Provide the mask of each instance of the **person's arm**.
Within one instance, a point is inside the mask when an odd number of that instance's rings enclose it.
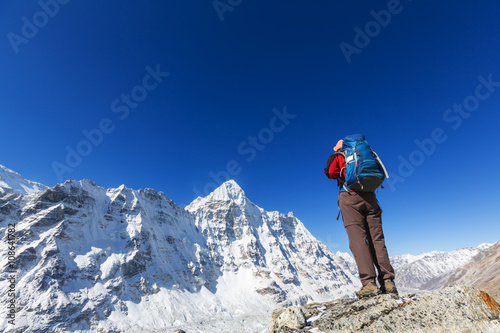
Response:
[[[337,155],[330,166],[329,173],[329,178],[332,179],[343,180],[345,177],[345,160],[343,156],[341,155]]]

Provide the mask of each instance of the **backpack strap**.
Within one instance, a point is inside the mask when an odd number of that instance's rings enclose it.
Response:
[[[341,176],[344,169],[345,170],[347,166],[347,160],[346,162],[347,156],[347,154],[345,150],[338,150],[335,155],[338,155],[343,156],[346,163],[346,167],[341,168],[341,169],[339,173]],[[341,184],[338,186],[344,188],[347,192],[351,190],[346,186],[345,177],[343,183],[339,178],[338,180]],[[338,220],[338,215],[337,218]],[[339,213],[340,215],[340,212]]]
[[[355,169],[354,175],[355,175],[358,182],[360,181],[358,174],[358,161],[357,152],[355,147],[353,147],[353,154],[355,162]],[[363,186],[360,182],[361,187],[361,191],[363,190]]]
[[[339,202],[339,198],[338,200],[338,206],[339,210],[336,220],[339,220],[340,214],[341,216],[341,211]],[[345,192],[349,194],[347,195],[352,195],[349,191]],[[343,219],[343,216],[342,217]]]
[[[350,190],[346,185],[345,179],[342,185],[342,186],[345,190],[347,192],[351,191]]]
[[[376,159],[380,164],[382,167],[384,173],[387,179],[388,177],[389,179],[389,176],[387,171],[383,163],[379,157],[373,150],[373,148],[372,150],[370,146],[370,149]]]

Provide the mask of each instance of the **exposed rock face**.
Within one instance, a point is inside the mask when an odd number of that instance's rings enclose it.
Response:
[[[273,312],[271,321],[271,325],[269,329],[271,333],[279,331],[280,328],[285,328],[289,330],[298,330],[303,328],[307,326],[307,319],[301,307],[290,307],[292,308],[280,309]]]
[[[375,333],[384,332],[437,332],[500,332],[500,306],[488,294],[469,287],[460,287],[456,286],[433,292],[426,297],[418,298],[414,296],[409,299],[397,299],[390,295],[382,295],[365,299],[344,299],[323,303],[315,303],[306,305],[288,312],[287,317],[293,314],[297,314],[297,319],[290,318],[286,321],[279,321],[280,315],[288,310],[278,309],[274,311],[269,327],[268,333],[311,332],[371,332]],[[301,321],[301,316],[306,316],[307,326],[300,328],[292,325]]]
[[[455,284],[471,286],[475,288],[483,290],[493,297],[496,301],[500,301],[500,242],[497,243],[476,255],[470,262],[453,273],[448,279],[445,285],[450,286]]]

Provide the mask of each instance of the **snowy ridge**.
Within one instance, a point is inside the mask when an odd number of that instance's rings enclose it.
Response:
[[[407,254],[403,255],[396,255],[389,258],[396,274],[395,282],[401,294],[413,293],[424,293],[444,287],[450,275],[468,263],[478,254],[487,251],[493,244],[482,244],[475,248],[468,248],[458,249],[451,252],[447,252],[433,251],[416,255]],[[347,253],[336,252],[338,256],[342,257],[347,265],[347,268],[353,275],[358,276],[356,264],[354,258]]]
[[[273,308],[352,297],[360,285],[354,260],[348,253],[333,253],[311,235],[302,222],[291,213],[268,212],[252,203],[235,181],[227,181],[205,198],[198,198],[183,210],[161,192],[150,189],[133,190],[123,186],[107,189],[97,186],[92,180],[68,181],[50,188],[26,180],[14,172],[2,167],[1,172],[4,190],[0,192],[0,231],[3,235],[0,251],[7,253],[7,225],[16,224],[16,248],[16,330],[26,332],[87,332],[91,331],[136,332],[174,332],[177,328],[190,332],[252,332],[265,330]],[[417,255],[393,256],[391,260],[396,271],[400,292],[429,290],[440,287],[451,273],[466,263],[477,253],[488,249],[491,244],[483,244],[476,248],[468,248],[449,252],[434,252]],[[0,261],[0,301],[8,303],[7,259],[5,255]],[[14,328],[7,323],[6,307],[0,307],[0,331],[15,332]]]
[[[185,209],[180,208],[162,193],[149,189],[135,191],[124,186],[107,190],[89,180],[66,182],[28,196],[20,196],[5,192],[0,195],[0,230],[5,238],[7,224],[16,223],[17,274],[16,281],[17,302],[16,327],[25,332],[36,332],[50,329],[55,332],[108,330],[126,332],[184,329],[193,332],[244,332],[264,329],[271,311],[278,306],[299,305],[312,301],[324,301],[353,295],[359,283],[348,269],[344,259],[331,252],[313,237],[292,213],[267,212],[249,201],[240,187],[230,180],[205,198],[199,198]],[[7,270],[0,272],[0,300],[7,302]],[[6,319],[6,307],[0,308],[0,331],[13,332]],[[0,250],[5,252],[7,243],[3,238]],[[2,258],[0,265],[5,268],[7,258]]]
[[[1,165],[0,166],[0,193],[6,193],[29,194],[38,192],[43,190],[47,188],[46,186],[38,183],[27,180],[17,173]]]
[[[185,208],[195,216],[195,224],[206,237],[208,246],[222,257],[225,271],[236,271],[240,269],[257,269],[254,274],[265,283],[257,292],[269,296],[276,301],[286,301],[294,304],[316,299],[352,295],[358,282],[349,271],[342,269],[346,266],[343,259],[330,252],[322,243],[318,242],[292,213],[282,214],[275,212],[267,212],[249,201],[239,186],[233,181],[229,181],[207,197]]]
[[[488,244],[483,244],[476,248],[468,248],[458,249],[451,252],[444,252],[434,251],[417,255],[398,255],[391,257],[391,262],[396,273],[396,283],[401,292],[406,293],[435,290],[443,287],[448,275],[466,264],[475,256],[483,250],[488,248]]]
[[[478,247],[484,249],[469,262],[469,263],[452,273],[446,282],[445,286],[462,285],[471,286],[485,291],[496,300],[500,301],[500,242],[493,244],[487,244],[491,246],[483,246],[483,244]]]

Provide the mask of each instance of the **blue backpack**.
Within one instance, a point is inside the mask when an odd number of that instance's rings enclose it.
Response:
[[[344,190],[351,190],[365,192],[373,192],[383,183],[384,179],[389,177],[384,165],[378,156],[369,145],[364,135],[360,134],[354,134],[343,139],[343,148],[336,153],[341,154],[345,159],[346,164],[345,171],[345,180],[342,186]]]

